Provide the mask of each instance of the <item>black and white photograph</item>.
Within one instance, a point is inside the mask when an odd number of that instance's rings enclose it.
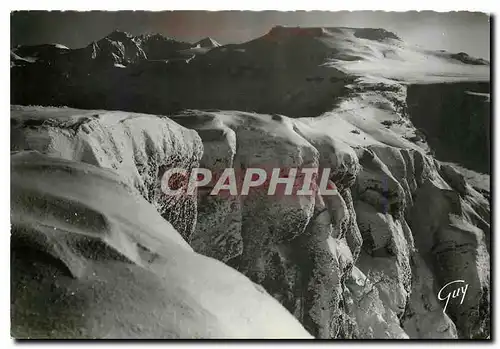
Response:
[[[492,58],[493,14],[470,11],[180,11],[158,11],[10,11],[10,291],[10,336],[14,341],[51,339],[208,339],[453,340],[492,341],[492,259],[491,227],[493,131],[492,126]]]

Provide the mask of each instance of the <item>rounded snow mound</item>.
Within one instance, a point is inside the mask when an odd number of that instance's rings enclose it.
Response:
[[[11,333],[16,338],[256,338],[311,338],[297,320],[261,288],[240,273],[218,261],[195,253],[171,225],[158,214],[152,205],[138,195],[113,171],[78,162],[49,157],[36,152],[14,152],[11,158],[11,258]]]

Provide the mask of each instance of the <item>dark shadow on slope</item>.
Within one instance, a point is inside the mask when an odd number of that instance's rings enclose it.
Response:
[[[412,85],[408,87],[407,96],[408,111],[412,122],[426,137],[428,143],[435,152],[436,158],[440,160],[458,163],[469,169],[483,173],[490,173],[490,121],[489,83],[448,83],[424,85]]]

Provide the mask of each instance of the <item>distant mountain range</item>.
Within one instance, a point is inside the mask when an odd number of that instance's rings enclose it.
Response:
[[[199,48],[210,49],[221,46],[218,42],[209,37],[203,39],[194,44],[175,40],[158,34],[153,34],[134,36],[128,33],[120,31],[114,31],[102,39],[93,42],[83,48],[77,49],[70,49],[64,45],[56,44],[46,44],[29,46],[27,45],[20,45],[11,49],[11,66],[22,65],[27,62],[31,63],[38,62],[50,64],[58,64],[65,61],[72,61],[76,62],[91,61],[99,62],[100,64],[125,65],[136,63],[142,60],[166,60],[182,56],[182,51]]]
[[[433,79],[460,79],[485,81],[489,79],[489,62],[461,53],[455,54],[444,51],[431,51],[405,44],[397,35],[384,29],[354,28],[308,28],[276,26],[263,36],[242,44],[221,45],[209,37],[194,43],[181,42],[158,34],[134,36],[126,32],[115,31],[83,48],[73,49],[57,44],[30,46],[17,46],[11,50],[11,102],[15,104],[29,104],[127,110],[163,114],[186,108],[223,109],[280,113],[291,116],[316,116],[330,109],[343,94],[342,89],[357,76],[369,75],[406,81]]]

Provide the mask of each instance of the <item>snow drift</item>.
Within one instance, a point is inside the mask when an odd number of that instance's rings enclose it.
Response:
[[[16,338],[250,338],[311,338],[298,322],[260,287],[221,262],[196,254],[168,222],[114,171],[100,168],[84,163],[45,156],[35,152],[19,152],[13,154],[11,160],[11,215],[12,219],[11,256],[12,335]]]
[[[39,108],[35,107],[21,108],[13,107],[12,112],[14,117],[12,126],[11,150],[35,150],[54,157],[82,162],[116,170],[124,180],[154,206],[160,214],[168,220],[182,235],[188,242],[194,229],[197,211],[195,197],[168,197],[162,193],[160,180],[166,168],[180,167],[189,170],[198,166],[203,150],[200,138],[195,132],[184,128],[166,118],[159,118],[151,115],[104,111],[83,111],[66,108]]]

